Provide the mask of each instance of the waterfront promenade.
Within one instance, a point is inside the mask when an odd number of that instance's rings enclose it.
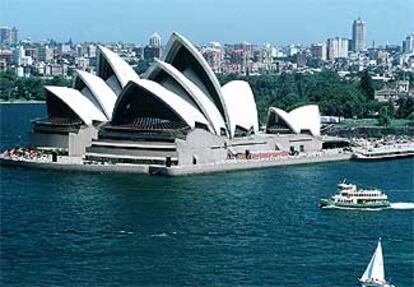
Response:
[[[94,172],[103,173],[129,173],[168,176],[181,176],[195,174],[201,174],[217,172],[227,172],[241,170],[265,168],[271,167],[308,164],[338,161],[350,160],[353,154],[349,152],[344,152],[337,150],[332,150],[323,152],[305,153],[294,156],[289,156],[277,158],[262,159],[238,160],[234,159],[210,164],[203,164],[187,166],[177,166],[167,167],[156,165],[122,164],[92,164],[85,162],[80,158],[75,161],[65,161],[63,156],[59,162],[45,161],[43,156],[41,160],[20,158],[12,158],[4,156],[0,157],[0,162],[2,166],[29,168],[33,168],[49,170],[74,171]]]

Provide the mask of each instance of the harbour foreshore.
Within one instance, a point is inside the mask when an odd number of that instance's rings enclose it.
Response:
[[[150,167],[149,172],[152,174],[167,176],[181,176],[197,174],[203,174],[221,172],[239,171],[244,170],[257,169],[275,167],[297,165],[312,164],[329,162],[344,161],[352,159],[352,153],[338,153],[336,154],[323,154],[305,157],[292,157],[280,159],[260,160],[231,160],[218,163],[201,165],[191,166],[182,166],[164,167],[156,169]]]
[[[0,104],[46,104],[46,101],[44,100],[23,100],[17,99],[19,100],[10,100],[8,101],[0,100]]]
[[[44,162],[33,160],[17,160],[4,157],[0,157],[0,161],[1,165],[6,166],[50,170],[73,171],[108,173],[128,173],[154,175],[167,176],[171,177],[198,174],[202,174],[218,172],[225,172],[283,166],[298,165],[338,161],[350,160],[353,154],[348,152],[346,153],[322,153],[304,154],[297,156],[273,159],[228,160],[209,164],[204,164],[185,166],[174,166],[168,167],[156,165],[120,164],[86,164],[81,161],[77,163],[63,162]]]

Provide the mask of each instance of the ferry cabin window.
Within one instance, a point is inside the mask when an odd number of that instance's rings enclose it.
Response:
[[[300,145],[300,152],[304,152],[305,151],[304,146],[305,145]]]

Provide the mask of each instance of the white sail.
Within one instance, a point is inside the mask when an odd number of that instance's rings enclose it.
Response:
[[[381,281],[385,281],[384,266],[382,248],[380,240],[379,239],[377,247],[366,269],[364,273],[360,279],[361,281],[365,281],[368,279],[374,279],[381,282]]]

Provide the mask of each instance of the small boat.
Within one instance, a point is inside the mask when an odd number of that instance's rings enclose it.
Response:
[[[377,247],[365,271],[362,276],[358,279],[361,287],[396,287],[392,284],[390,282],[385,280],[384,262],[383,257],[381,242],[381,237],[378,241]]]
[[[386,194],[381,191],[377,189],[358,189],[356,185],[347,183],[345,179],[342,183],[338,184],[339,193],[334,195],[329,198],[324,198],[320,200],[320,208],[332,208],[361,209],[384,209],[390,207],[390,203]]]
[[[414,144],[402,144],[397,146],[387,146],[372,148],[361,150],[354,152],[352,158],[356,160],[378,160],[398,158],[405,157],[414,157]]]

